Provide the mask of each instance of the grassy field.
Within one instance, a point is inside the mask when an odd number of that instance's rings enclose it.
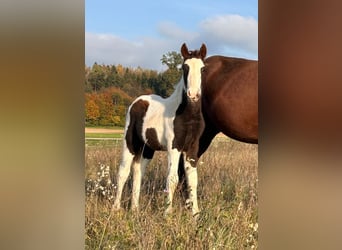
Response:
[[[149,166],[143,179],[140,200],[140,211],[136,213],[129,210],[130,202],[131,178],[127,183],[124,190],[122,202],[124,209],[119,212],[111,212],[111,205],[115,192],[116,176],[121,157],[121,140],[101,140],[94,143],[90,140],[86,140],[85,157],[86,166],[85,173],[86,202],[85,215],[85,243],[86,249],[257,249],[258,243],[258,233],[257,212],[258,204],[257,187],[258,183],[257,170],[258,165],[257,156],[258,146],[241,143],[225,138],[216,138],[208,150],[201,158],[198,167],[199,184],[198,188],[199,204],[201,211],[197,220],[193,219],[190,211],[184,207],[185,200],[180,191],[176,192],[174,202],[174,212],[166,218],[163,214],[165,207],[166,196],[163,191],[165,187],[167,169],[166,152],[157,152]]]
[[[120,133],[86,133],[85,136],[85,138],[90,138],[88,139],[95,138],[103,138],[101,139],[106,138],[123,138],[123,132],[122,134]]]

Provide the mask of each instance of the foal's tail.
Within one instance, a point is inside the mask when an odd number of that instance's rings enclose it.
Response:
[[[181,196],[185,199],[187,199],[188,195],[187,184],[186,176],[185,175],[184,161],[183,152],[180,156],[178,168],[179,185],[179,189]]]
[[[135,155],[140,154],[143,147],[143,143],[141,139],[141,135],[139,134],[138,133],[138,128],[142,127],[142,119],[139,117],[134,116],[136,115],[131,115],[130,111],[133,106],[134,109],[134,103],[133,103],[128,110],[126,117],[125,131],[124,136],[124,140],[126,141],[127,147],[131,153]]]
[[[127,147],[131,153],[137,153],[138,151],[136,140],[137,136],[136,127],[136,122],[133,116],[132,118],[130,115],[129,109],[126,116],[126,122],[125,127],[124,140],[126,141]]]

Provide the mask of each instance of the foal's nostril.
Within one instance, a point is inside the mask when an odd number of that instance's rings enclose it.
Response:
[[[201,96],[200,92],[196,92],[196,94],[192,93],[189,89],[187,92],[187,95],[191,101],[197,101],[199,100]]]
[[[195,98],[194,97],[193,93],[189,90],[187,92],[187,96],[191,99]]]

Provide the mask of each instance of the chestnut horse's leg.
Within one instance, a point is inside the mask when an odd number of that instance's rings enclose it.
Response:
[[[219,132],[218,130],[213,128],[210,126],[208,126],[208,122],[207,122],[204,130],[200,138],[199,143],[198,158],[207,150],[213,139]]]
[[[185,175],[184,161],[184,157],[183,152],[180,156],[179,161],[178,171],[179,183],[179,187],[180,193],[182,196],[184,200],[186,200],[188,196],[187,192],[187,188],[188,186],[187,181]]]

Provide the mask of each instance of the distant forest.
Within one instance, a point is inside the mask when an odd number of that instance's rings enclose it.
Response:
[[[95,63],[90,67],[85,66],[85,126],[124,126],[127,109],[131,102],[137,97],[143,94],[149,94],[153,93],[165,97],[169,96],[173,92],[175,84],[180,80],[181,72],[180,66],[182,62],[182,56],[178,53],[173,51],[162,55],[161,62],[168,67],[165,71],[161,72],[153,70],[139,68],[131,68],[120,65],[100,65]]]

